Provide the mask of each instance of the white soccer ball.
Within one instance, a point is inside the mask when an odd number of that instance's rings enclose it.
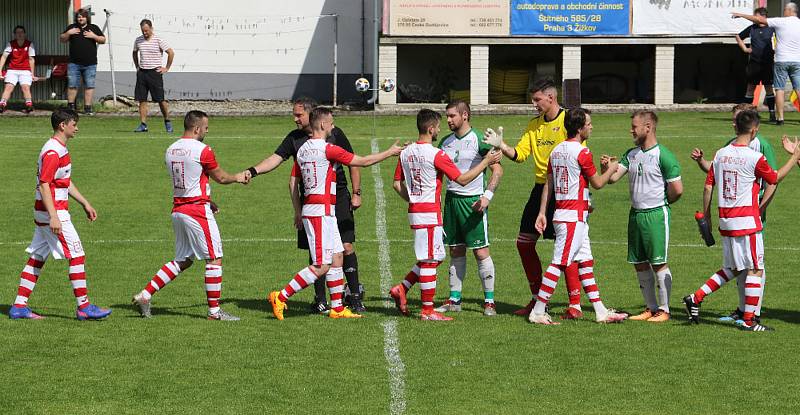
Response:
[[[54,99],[56,98],[56,94],[55,92],[51,92],[50,97],[52,98],[50,99]]]
[[[355,81],[355,87],[356,91],[364,93],[370,89],[370,84],[368,79],[364,78],[360,78]]]
[[[394,80],[390,78],[385,78],[381,83],[381,90],[388,93],[389,92],[393,91],[395,88],[396,84]]]

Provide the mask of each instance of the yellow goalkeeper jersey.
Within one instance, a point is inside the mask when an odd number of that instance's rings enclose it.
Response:
[[[544,113],[532,119],[529,123],[524,134],[515,147],[516,153],[515,162],[521,163],[533,156],[535,168],[535,183],[543,185],[546,181],[547,167],[551,151],[557,145],[564,141],[567,137],[567,133],[564,125],[566,110],[561,109],[556,118],[549,122],[545,120]]]

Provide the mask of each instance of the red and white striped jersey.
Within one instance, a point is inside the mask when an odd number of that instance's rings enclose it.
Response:
[[[567,222],[585,222],[588,216],[589,198],[588,179],[596,174],[596,170],[590,150],[577,141],[567,140],[557,145],[552,151],[549,158],[548,170],[553,186],[556,208],[552,221]]]
[[[181,206],[204,204],[210,201],[211,191],[209,180],[208,171],[213,170],[219,167],[212,149],[207,145],[196,139],[183,137],[172,144],[166,151],[165,162],[172,178],[173,188],[173,212],[181,211]]]
[[[42,196],[39,185],[47,182],[50,186],[51,195],[54,202],[55,210],[68,211],[68,189],[71,183],[71,160],[67,147],[55,138],[52,138],[45,143],[40,152],[38,160],[37,179],[37,184],[35,194],[34,220],[37,224],[44,226],[49,224],[50,217],[42,200]]]
[[[442,225],[441,199],[442,175],[446,175],[450,180],[454,180],[460,176],[461,172],[444,151],[440,150],[429,143],[417,142],[409,145],[401,152],[395,172],[394,180],[405,181],[410,201],[408,211],[408,217],[411,228],[422,228]]]
[[[348,166],[352,161],[354,155],[340,147],[329,143],[320,138],[310,138],[298,149],[292,173],[293,177],[299,177],[303,180],[304,198],[302,212],[303,217],[335,216],[337,178],[336,173],[337,162]]]
[[[26,39],[21,46],[20,46],[16,40],[11,40],[2,53],[9,53],[8,68],[10,70],[25,70],[30,71],[31,69],[29,60],[36,55],[35,49],[33,43]]]
[[[763,154],[757,152],[746,146],[733,143],[717,151],[705,182],[709,185],[719,184],[717,190],[719,213],[720,218],[719,227],[721,235],[734,237],[752,234],[762,230],[762,224],[760,215],[759,202],[760,178],[771,185],[777,183],[777,172],[771,168]]]

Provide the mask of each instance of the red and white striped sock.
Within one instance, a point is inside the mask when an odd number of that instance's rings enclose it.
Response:
[[[564,270],[566,286],[569,300],[569,307],[579,310],[581,310],[581,285],[580,276],[578,268],[578,263],[574,262]]]
[[[342,303],[342,299],[344,288],[343,267],[331,267],[326,275],[326,284],[329,290],[331,303],[331,307],[334,311],[339,312],[343,311],[344,307]]]
[[[20,281],[18,289],[18,293],[14,303],[14,306],[19,308],[26,307],[29,298],[34,288],[40,274],[41,269],[44,265],[44,259],[36,255],[31,255],[26,264],[20,276]]]
[[[209,314],[215,314],[219,312],[219,301],[221,294],[223,270],[221,265],[206,264],[205,277],[205,288],[207,297],[207,301],[209,309]]]
[[[731,280],[734,276],[733,272],[727,268],[723,268],[718,271],[709,278],[692,296],[695,303],[699,303],[703,301],[704,297],[712,293],[717,290],[723,285]]]
[[[172,261],[167,263],[155,274],[151,280],[142,291],[142,294],[145,299],[149,301],[154,294],[176,278],[181,273],[181,269],[176,261]]]
[[[533,308],[536,314],[544,314],[547,305],[550,301],[550,297],[552,297],[562,273],[566,267],[562,265],[550,264],[550,265],[542,278],[542,284],[539,288],[539,292],[536,298],[536,304]]]
[[[281,291],[278,298],[283,302],[286,302],[291,296],[305,288],[310,284],[313,284],[317,277],[310,267],[307,267],[297,273],[287,284]]]
[[[401,283],[406,293],[409,291],[412,286],[419,282],[419,278],[421,270],[420,269],[419,263],[415,264],[411,271],[409,272]]]
[[[420,269],[419,280],[421,293],[422,311],[425,312],[432,312],[433,310],[434,300],[436,288],[436,283],[437,277],[436,272],[439,262],[418,262],[417,265]]]
[[[87,287],[85,273],[85,256],[69,259],[69,277],[73,290],[75,296],[78,309],[82,309],[90,305],[87,293]]]
[[[748,323],[752,322],[759,305],[762,292],[762,278],[756,275],[749,275],[746,277],[745,290],[745,306],[743,320]]]
[[[26,100],[25,102],[25,106],[28,108],[32,107],[32,101],[30,100]]]
[[[594,309],[596,314],[601,315],[605,315],[608,311],[607,309],[601,300],[599,291],[593,271],[593,259],[578,263],[578,268],[581,284]]]

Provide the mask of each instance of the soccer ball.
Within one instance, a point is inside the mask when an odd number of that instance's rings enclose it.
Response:
[[[365,78],[360,78],[355,81],[355,90],[362,93],[367,91],[370,89],[370,85],[369,81]]]
[[[394,90],[396,85],[394,80],[390,78],[385,78],[381,83],[381,90],[388,93]]]

